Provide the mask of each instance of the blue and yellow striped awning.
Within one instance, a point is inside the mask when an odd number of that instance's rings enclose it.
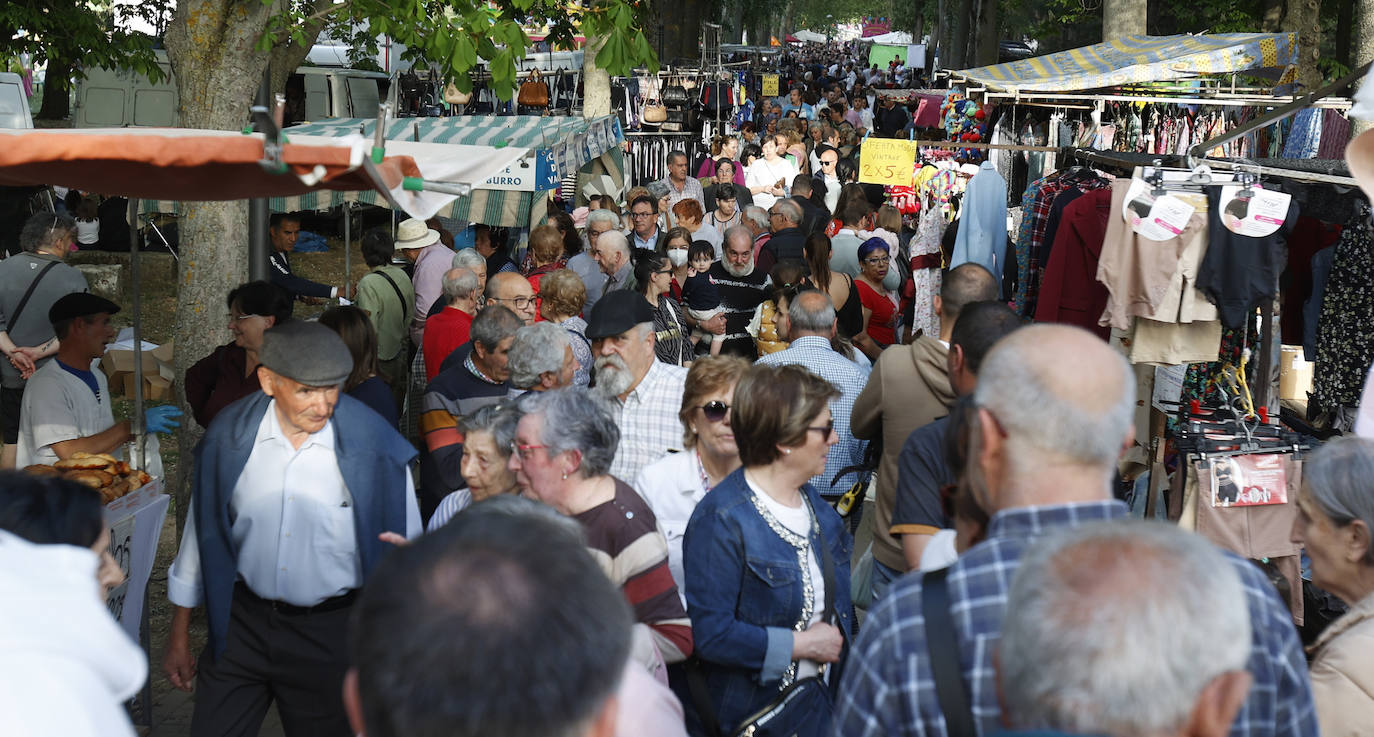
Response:
[[[1067,92],[1188,78],[1202,75],[1241,72],[1278,78],[1298,62],[1298,41],[1295,33],[1237,33],[1231,34],[1156,36],[1127,36],[1112,41],[1032,58],[957,72],[970,82],[981,84],[994,91],[1013,92]]]

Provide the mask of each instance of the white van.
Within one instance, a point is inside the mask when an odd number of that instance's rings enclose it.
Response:
[[[144,76],[127,69],[109,70],[94,68],[87,71],[87,79],[77,81],[72,118],[74,127],[177,126],[177,94],[165,52],[157,51],[164,78],[155,84]],[[340,117],[375,118],[388,76],[384,73],[350,69],[318,67],[300,67],[286,82],[286,124]]]
[[[30,109],[22,78],[16,73],[0,73],[0,128],[34,128]]]

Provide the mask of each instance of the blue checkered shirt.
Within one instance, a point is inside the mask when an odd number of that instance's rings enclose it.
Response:
[[[899,579],[868,616],[846,662],[832,732],[841,737],[915,736],[944,737],[946,733],[927,652],[921,605],[921,576],[908,574]],[[992,656],[999,639],[1007,594],[1020,557],[1036,538],[1054,529],[1127,516],[1127,507],[1117,501],[1104,501],[1006,510],[992,517],[986,541],[968,551],[952,565],[948,585],[965,683],[980,734],[991,734],[1000,727]],[[1263,573],[1249,562],[1228,553],[1238,569],[1248,597],[1254,642],[1248,668],[1255,681],[1232,727],[1230,737],[1317,737],[1319,732],[1302,648],[1288,611]]]
[[[861,476],[856,472],[849,472],[832,485],[831,480],[845,467],[862,464],[868,441],[857,439],[852,435],[850,421],[853,405],[866,383],[870,372],[835,351],[826,338],[815,336],[803,336],[791,342],[789,348],[763,356],[756,363],[774,365],[799,364],[828,381],[841,391],[841,397],[831,402],[830,407],[839,441],[830,449],[824,474],[813,478],[809,481],[820,494],[832,496],[844,493]]]

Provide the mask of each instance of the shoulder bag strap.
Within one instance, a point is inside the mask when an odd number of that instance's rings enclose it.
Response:
[[[700,721],[708,737],[724,737],[713,703],[708,690],[700,658],[693,654],[684,664],[689,692]]]
[[[383,271],[378,270],[374,272],[386,279],[393,289],[401,305],[403,313],[406,311],[407,306],[407,302],[395,281]]]
[[[924,574],[922,578],[921,604],[927,645],[940,709],[944,717],[947,737],[976,737],[976,731],[960,663],[957,634],[951,612],[947,581],[949,567]]]
[[[39,271],[37,275],[27,288],[14,310],[9,317],[5,329],[7,333],[13,329],[28,302],[39,283],[48,272],[53,268],[58,265],[58,261],[51,261]]]

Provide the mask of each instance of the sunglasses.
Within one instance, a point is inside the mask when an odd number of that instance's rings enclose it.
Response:
[[[731,406],[720,400],[714,400],[699,407],[706,419],[711,422],[719,422],[724,420]]]
[[[806,428],[809,431],[814,431],[821,432],[824,439],[828,439],[833,432],[835,423],[833,419],[823,426],[810,426]]]

